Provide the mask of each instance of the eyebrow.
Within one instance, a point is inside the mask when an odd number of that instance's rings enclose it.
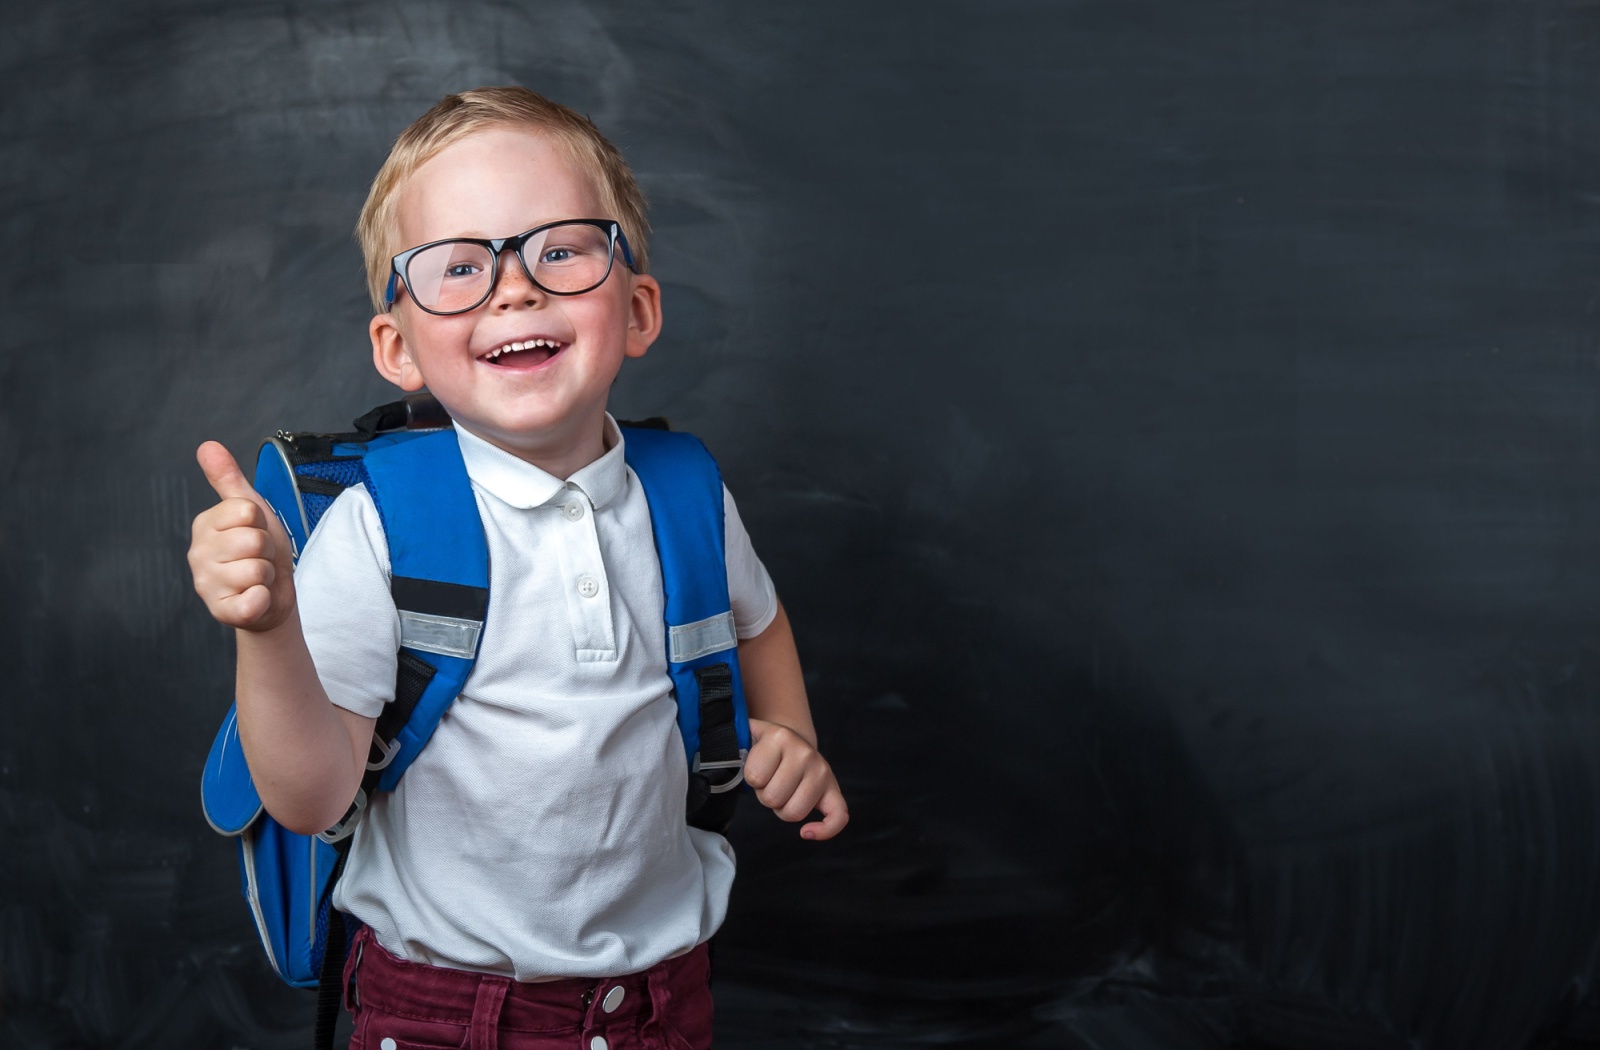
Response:
[[[504,236],[513,236],[540,226],[576,219],[585,219],[591,217],[589,213],[561,215],[545,218],[518,226],[514,231],[505,234],[493,235],[479,231],[455,233],[439,236],[425,238],[416,242],[418,245],[441,240],[458,239],[468,239],[489,240]],[[601,212],[595,212],[594,216],[600,216]]]

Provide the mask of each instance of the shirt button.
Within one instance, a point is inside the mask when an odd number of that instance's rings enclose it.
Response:
[[[578,521],[583,517],[584,511],[582,503],[578,501],[574,501],[565,505],[563,509],[564,516],[570,521]]]
[[[599,591],[599,583],[594,577],[586,575],[579,578],[578,583],[578,591],[580,595],[586,598],[591,598],[597,595]]]
[[[613,1012],[620,1006],[625,996],[625,989],[619,985],[609,990],[603,999],[601,1005],[603,1010],[608,1013]]]

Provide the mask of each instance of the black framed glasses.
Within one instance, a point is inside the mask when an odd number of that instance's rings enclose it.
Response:
[[[418,306],[429,313],[444,316],[468,312],[487,302],[497,282],[502,252],[513,250],[531,282],[546,293],[563,296],[579,295],[595,289],[609,277],[617,247],[630,271],[636,267],[626,239],[616,221],[600,219],[575,219],[546,224],[517,235],[498,239],[455,238],[431,242],[394,255],[385,296],[385,312],[394,306],[402,282]]]

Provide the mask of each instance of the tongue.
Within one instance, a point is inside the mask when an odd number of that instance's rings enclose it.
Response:
[[[552,357],[552,351],[547,347],[535,347],[527,350],[502,352],[492,363],[502,367],[535,367]]]

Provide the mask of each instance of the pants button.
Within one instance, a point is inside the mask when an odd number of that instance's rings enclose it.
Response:
[[[602,1036],[596,1035],[590,1041],[589,1046],[590,1050],[608,1050],[608,1044],[606,1039]]]
[[[601,1003],[603,1010],[608,1013],[614,1012],[621,1004],[625,996],[624,988],[620,985],[614,987],[607,992]]]

